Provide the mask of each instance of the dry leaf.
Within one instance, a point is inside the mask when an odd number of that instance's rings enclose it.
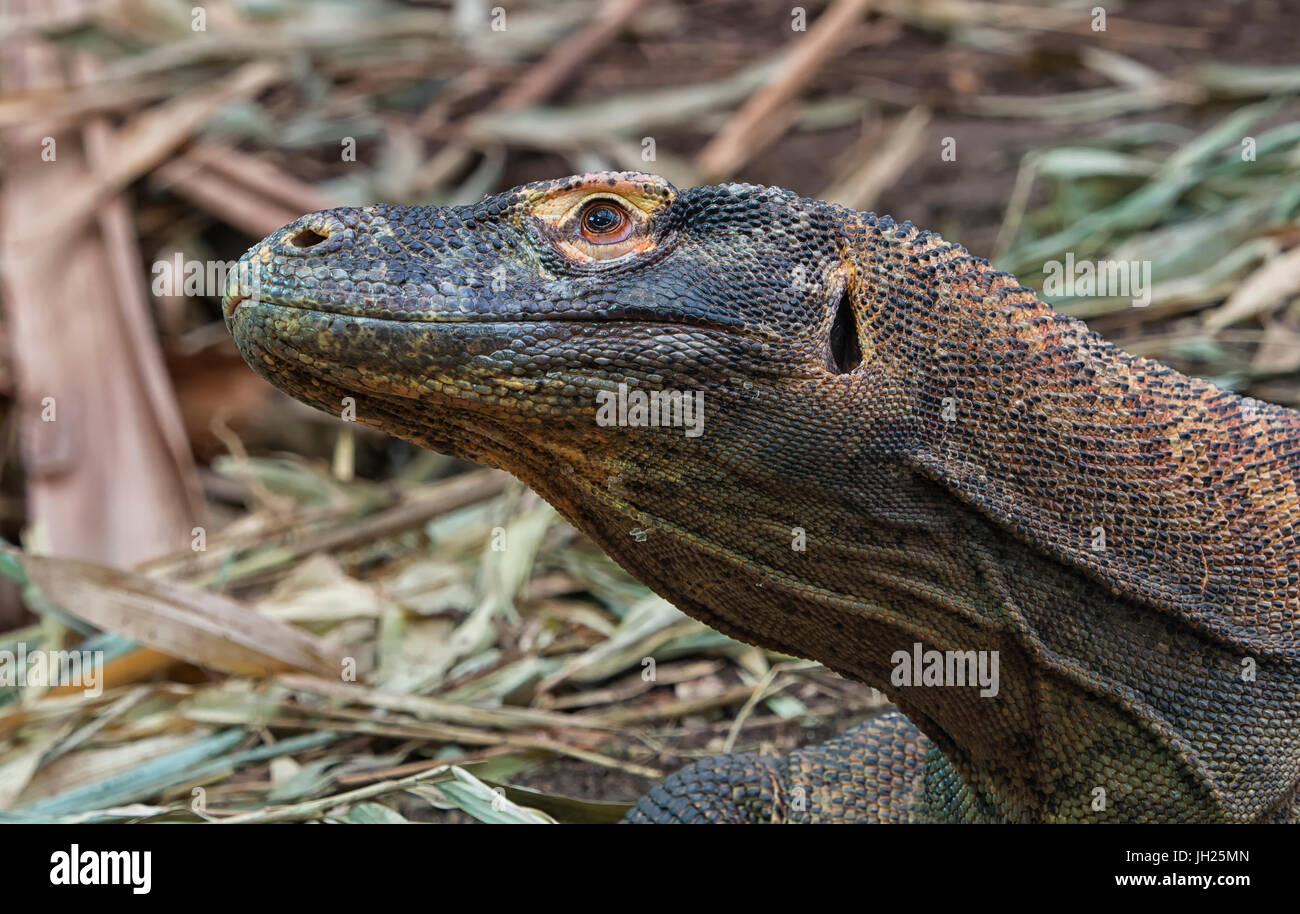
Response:
[[[310,671],[325,676],[338,676],[340,660],[333,648],[317,638],[290,625],[264,617],[235,600],[186,585],[164,581],[80,561],[26,554],[9,548],[4,551],[22,566],[32,583],[41,589],[47,598],[76,617],[177,658],[228,673],[260,676],[288,669]]]
[[[1229,297],[1222,306],[1209,315],[1205,323],[1207,330],[1215,331],[1263,313],[1273,311],[1291,297],[1300,294],[1300,245],[1278,256],[1269,259],[1248,276]]]

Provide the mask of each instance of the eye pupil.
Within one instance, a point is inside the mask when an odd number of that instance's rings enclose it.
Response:
[[[611,206],[594,206],[587,212],[584,218],[584,225],[589,231],[599,234],[611,232],[621,224],[621,216]]]

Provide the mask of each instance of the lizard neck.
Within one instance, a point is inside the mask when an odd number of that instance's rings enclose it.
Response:
[[[1258,682],[1241,678],[1241,653],[1112,593],[1082,573],[1024,548],[925,476],[900,465],[864,484],[820,463],[816,484],[791,477],[778,497],[729,473],[730,486],[695,480],[688,492],[653,473],[638,472],[636,458],[593,466],[587,454],[549,452],[546,471],[526,479],[623,566],[685,612],[743,641],[814,660],[883,692],[934,741],[940,753],[929,761],[928,815],[937,820],[1095,821],[1099,818],[1130,821],[1249,821],[1283,807],[1295,788],[1288,770],[1260,754],[1257,735],[1277,708],[1265,705],[1255,721],[1248,710],[1258,701]],[[986,686],[920,678],[900,686],[898,657],[921,651],[997,658],[995,695]],[[1152,760],[1171,781],[1156,792],[1119,774],[1134,757]],[[1295,669],[1277,660],[1258,659],[1258,677],[1295,690]],[[1242,715],[1230,733],[1204,712],[1200,695],[1212,695]],[[803,527],[806,549],[791,549],[796,527]]]

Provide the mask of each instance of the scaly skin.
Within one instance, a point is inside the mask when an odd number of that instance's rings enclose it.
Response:
[[[960,247],[914,227],[766,188],[736,185],[678,190],[652,175],[596,174],[525,186],[460,209],[369,207],[310,214],[251,248],[227,289],[226,316],[240,350],[254,370],[299,399],[336,414],[352,396],[358,419],[424,446],[506,469],[530,485],[633,574],[688,613],[739,639],[820,662],[886,692],[902,711],[783,761],[741,755],[706,760],[679,771],[638,804],[631,821],[1277,821],[1295,818],[1300,771],[1300,652],[1300,413],[1234,395],[1116,349]],[[703,391],[704,431],[597,423],[598,391]],[[896,684],[894,653],[924,649],[998,652],[998,694],[982,698],[979,686]]]

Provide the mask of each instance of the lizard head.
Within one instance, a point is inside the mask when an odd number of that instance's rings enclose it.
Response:
[[[281,229],[248,251],[229,280],[223,309],[239,350],[254,369],[294,397],[337,415],[348,407],[356,420],[432,449],[507,470],[527,483],[631,573],[686,612],[735,637],[820,661],[879,686],[891,650],[905,640],[906,629],[855,630],[869,614],[906,612],[900,581],[920,580],[912,591],[930,599],[928,553],[904,542],[950,523],[953,509],[932,484],[904,468],[898,456],[916,430],[911,395],[884,365],[888,352],[873,346],[868,310],[894,293],[862,284],[851,244],[888,266],[895,262],[892,237],[874,254],[865,234],[887,230],[857,214],[773,188],[726,184],[679,191],[659,177],[611,172],[527,185],[463,208],[369,206],[313,213]],[[809,602],[810,587],[827,599]]]
[[[637,173],[599,173],[527,185],[461,208],[373,206],[315,212],[275,232],[247,252],[229,279],[223,307],[240,352],[257,372],[294,396],[335,414],[354,403],[356,419],[431,448],[505,468],[530,481],[554,467],[541,456],[559,451],[618,475],[618,465],[671,460],[686,483],[696,456],[715,472],[718,450],[705,443],[713,433],[744,434],[760,449],[773,401],[801,397],[827,377],[849,376],[862,359],[858,327],[846,294],[849,270],[839,248],[844,211],[776,189],[734,184],[679,191],[661,178]]]
[[[251,247],[229,278],[223,309],[237,346],[252,368],[290,395],[336,415],[348,410],[357,420],[434,450],[505,469],[529,484],[625,567],[685,610],[730,633],[794,653],[811,641],[792,629],[774,637],[775,623],[682,587],[708,589],[737,574],[808,575],[811,552],[796,551],[805,531],[838,529],[848,543],[883,510],[916,525],[908,481],[879,471],[863,482],[861,468],[895,452],[907,433],[907,396],[875,366],[847,247],[855,213],[774,188],[736,184],[679,190],[660,178],[638,173],[599,173],[527,185],[461,208],[373,206],[310,213]],[[843,557],[824,547],[814,560],[843,568]],[[696,559],[715,564],[709,571],[686,572]]]

